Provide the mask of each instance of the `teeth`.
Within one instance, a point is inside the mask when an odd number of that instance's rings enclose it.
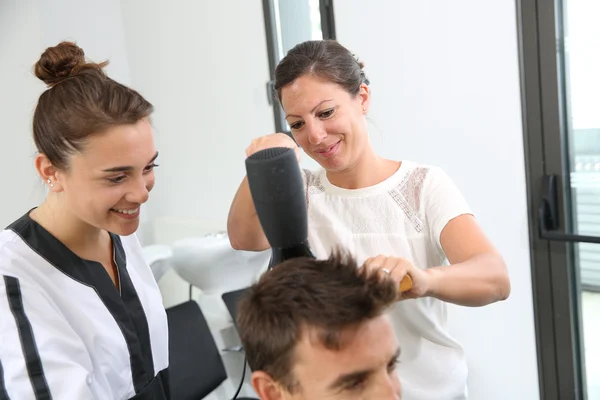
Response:
[[[138,208],[130,210],[126,210],[112,209],[115,211],[123,214],[132,215],[136,213],[140,209]]]

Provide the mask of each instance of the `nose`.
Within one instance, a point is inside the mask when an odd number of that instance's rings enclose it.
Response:
[[[401,400],[401,384],[397,375],[394,371],[390,374],[386,374],[377,384],[378,389],[377,391],[377,395],[373,397],[373,399],[382,400]]]
[[[402,398],[402,389],[400,381],[395,372],[394,375],[392,379],[393,389],[394,387],[394,393],[395,395],[394,399],[399,400]]]
[[[327,133],[322,123],[318,122],[314,122],[314,123],[307,127],[309,128],[308,137],[310,144],[315,145],[319,145],[327,135]]]
[[[153,183],[148,181],[143,175],[141,178],[135,180],[126,197],[127,201],[132,203],[143,204],[148,200],[149,196],[149,191],[151,190]]]

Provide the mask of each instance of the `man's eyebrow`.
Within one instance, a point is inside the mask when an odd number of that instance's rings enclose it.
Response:
[[[340,375],[333,383],[328,386],[328,390],[334,391],[354,382],[363,380],[375,371],[372,369],[365,369]],[[389,359],[388,364],[392,364],[397,362],[401,352],[399,347]]]
[[[334,391],[342,388],[357,381],[363,380],[373,373],[373,369],[364,369],[366,370],[357,371],[340,375],[333,383],[328,386],[328,390]]]
[[[114,167],[102,170],[104,171],[102,172],[124,172],[133,170],[135,168],[132,166],[117,166],[119,167]],[[158,156],[158,150],[148,163],[149,164],[156,160]]]

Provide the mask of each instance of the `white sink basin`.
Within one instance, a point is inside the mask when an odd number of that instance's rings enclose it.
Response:
[[[183,279],[201,290],[206,294],[220,294],[250,286],[267,268],[270,257],[272,251],[255,252],[241,251],[233,249],[225,232],[198,237],[193,237],[177,240],[171,246],[172,254],[171,263],[172,267]]]
[[[155,279],[158,283],[162,277],[171,267],[172,250],[171,250],[170,246],[164,245],[151,245],[143,247],[143,254],[146,261],[149,265],[151,269]]]

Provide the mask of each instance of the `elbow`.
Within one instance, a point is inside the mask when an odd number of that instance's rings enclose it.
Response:
[[[499,257],[497,269],[498,271],[495,277],[494,282],[494,289],[496,301],[503,301],[508,299],[511,293],[511,284],[510,279],[505,262]]]
[[[267,250],[269,247],[261,246],[256,243],[245,240],[237,240],[230,238],[229,242],[231,246],[234,250],[252,252],[259,252]]]
[[[227,226],[227,234],[230,245],[234,250],[243,251],[248,251],[257,252],[264,251],[270,248],[270,246],[262,230],[258,232],[249,228],[247,224],[241,223],[236,223],[235,221],[229,220]]]
[[[243,246],[238,242],[235,240],[230,236],[229,235],[229,240],[231,247],[235,250],[244,250]]]
[[[248,250],[248,246],[242,235],[234,229],[231,228],[233,227],[228,226],[227,234],[231,247],[235,250]]]
[[[244,242],[238,239],[233,236],[229,236],[229,240],[231,247],[235,250],[247,251],[249,248]]]
[[[253,236],[246,231],[242,229],[238,229],[228,228],[228,232],[227,234],[229,241],[230,245],[234,250],[243,251],[259,251],[266,250],[257,245],[253,239]]]
[[[501,256],[495,254],[493,255],[486,255],[485,264],[487,270],[485,274],[482,278],[478,299],[476,303],[477,306],[484,306],[498,302],[507,300],[509,298],[511,291],[511,287],[510,278],[507,270],[506,265]]]
[[[246,247],[244,243],[243,237],[244,236],[240,234],[239,229],[236,229],[234,224],[228,219],[227,228],[227,235],[229,242],[231,246],[234,250],[246,250]]]
[[[508,299],[511,293],[511,287],[510,280],[507,273],[505,276],[501,278],[501,279],[497,286],[497,297],[498,301],[503,301]]]

